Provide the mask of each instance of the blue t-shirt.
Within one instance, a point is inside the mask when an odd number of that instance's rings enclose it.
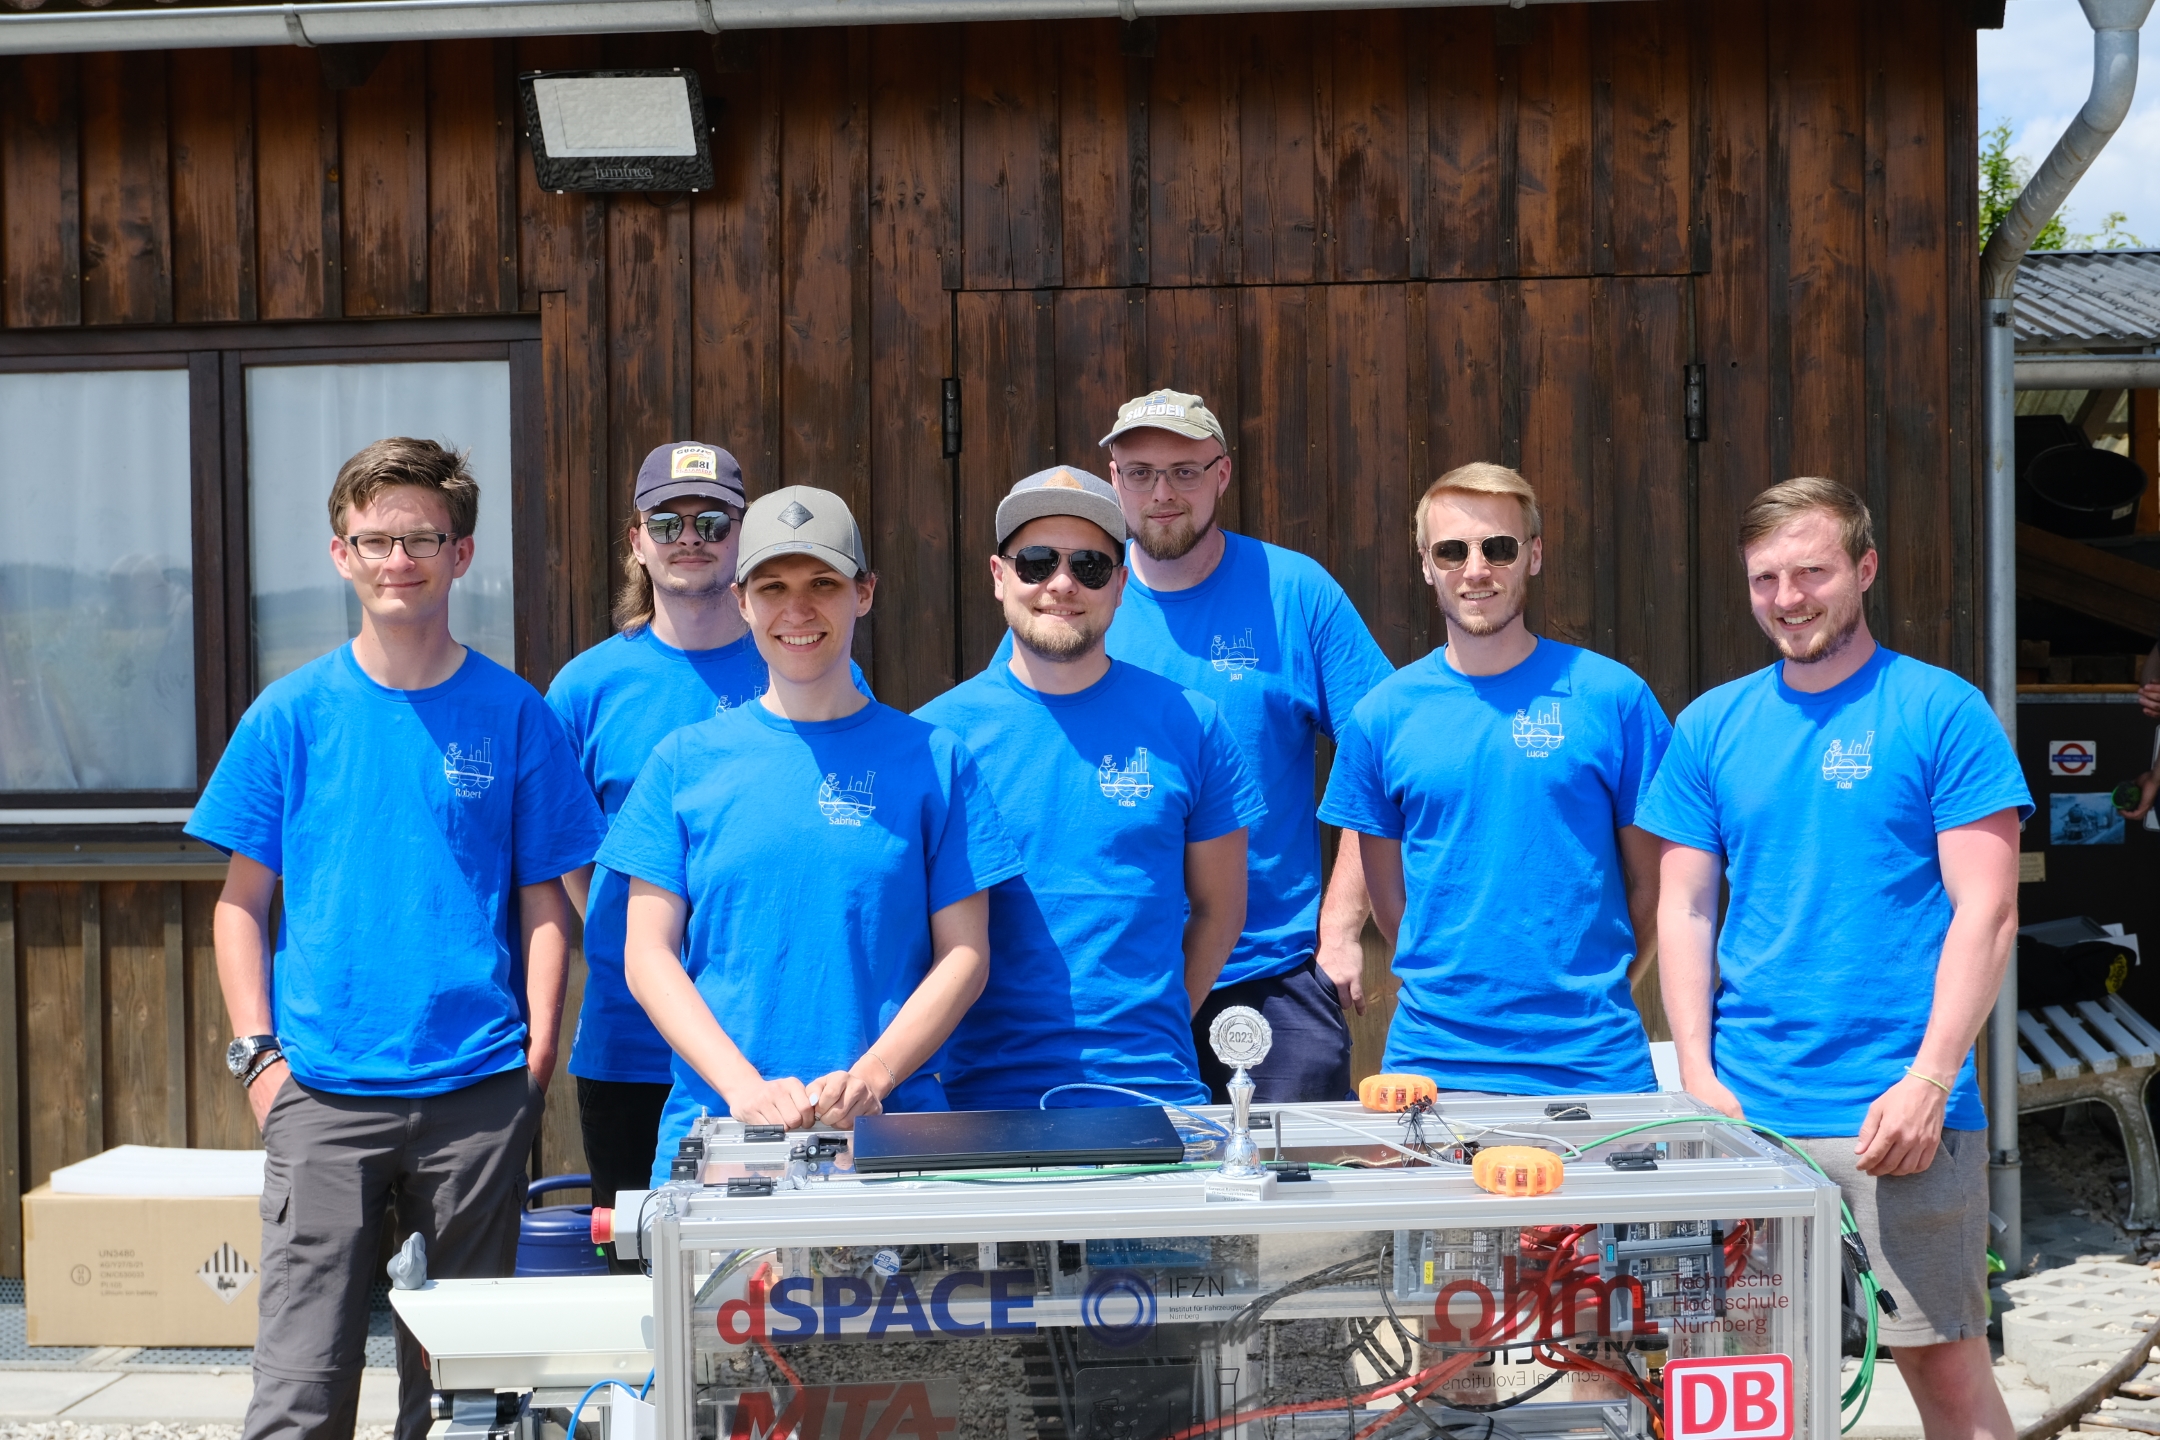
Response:
[[[1370,689],[1394,670],[1341,587],[1317,562],[1297,552],[1224,531],[1225,551],[1216,568],[1199,585],[1180,591],[1153,591],[1132,576],[1106,643],[1110,654],[1198,692],[1216,703],[1265,798],[1267,813],[1248,836],[1248,907],[1244,930],[1217,987],[1294,971],[1315,953],[1322,884],[1319,836],[1315,813],[1317,737],[1331,736]],[[1009,632],[993,664],[1006,663],[1012,644]]]
[[[559,672],[546,697],[565,727],[588,783],[610,821],[619,810],[655,746],[670,732],[757,700],[768,686],[768,667],[749,636],[710,650],[684,651],[660,641],[647,626],[631,634],[613,636],[581,653]],[[594,868],[583,927],[588,973],[568,1072],[595,1080],[665,1084],[671,1081],[672,1052],[628,990],[622,970],[628,884],[622,876],[604,867]],[[857,667],[855,682],[866,696],[870,693]]]
[[[953,1035],[943,1084],[951,1104],[966,1109],[1033,1108],[1046,1090],[1071,1081],[1118,1085],[1176,1103],[1206,1103],[1209,1089],[1199,1076],[1184,980],[1185,848],[1253,824],[1266,807],[1212,701],[1125,662],[1113,662],[1107,675],[1083,692],[1057,696],[1031,690],[1000,662],[923,707],[917,717],[951,730],[974,755],[1001,813],[1011,818],[1025,869],[990,892],[990,983]],[[1130,1098],[1078,1090],[1053,1104],[1131,1104]]]
[[[1926,1032],[1940,956],[1952,914],[1938,860],[1938,833],[2015,807],[2023,821],[2033,808],[2012,747],[1977,689],[1951,673],[1879,647],[1855,675],[1819,695],[1788,687],[1780,663],[1709,691],[1682,712],[1671,748],[1637,820],[1650,832],[1722,858],[1731,896],[1719,940],[1713,1040],[1716,1072],[1753,1120],[1797,1136],[1856,1136],[1872,1102],[1903,1077]],[[1957,1074],[1945,1119],[1951,1129],[1980,1129],[1987,1123],[1969,1053]]]
[[[675,732],[660,741],[610,828],[598,862],[688,899],[684,965],[717,1022],[763,1077],[811,1079],[852,1066],[893,1019],[931,967],[931,914],[1020,872],[1020,862],[971,756],[950,733],[872,700],[853,715],[833,721],[791,722],[754,703]],[[944,1109],[935,1056],[887,1098],[887,1110]],[[701,1106],[723,1115],[727,1105],[703,1077],[677,1056],[670,1114]],[[664,1118],[660,1154],[672,1156],[675,1140]]]
[[[527,1029],[517,887],[551,880],[590,861],[605,829],[558,721],[530,685],[473,648],[449,681],[421,691],[381,687],[361,670],[347,644],[271,684],[248,708],[192,814],[186,833],[267,866],[284,880],[273,982],[273,1022],[293,1074],[308,1087],[337,1094],[413,1097],[448,1092],[523,1064]]]
[[[1426,1074],[1446,1089],[1532,1094],[1648,1091],[1656,1088],[1645,1034],[1626,980],[1636,949],[1616,831],[1632,823],[1672,732],[1648,686],[1626,666],[1577,647],[1542,638],[1525,661],[1498,676],[1462,676],[1438,649],[1375,687],[1344,728],[1320,817],[1330,824],[1401,842],[1406,901],[1392,968],[1402,982],[1382,1064],[1387,1071]]]

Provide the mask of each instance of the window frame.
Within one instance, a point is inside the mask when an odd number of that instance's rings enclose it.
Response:
[[[180,822],[139,819],[141,812],[192,808],[239,720],[258,692],[252,637],[245,370],[251,366],[490,360],[509,362],[511,397],[511,525],[516,669],[530,670],[548,553],[539,315],[127,328],[65,331],[0,331],[0,373],[182,368],[188,375],[197,776],[194,788],[180,790],[0,791],[0,812],[81,812],[81,819],[0,820],[0,839],[54,839],[64,829],[75,839],[178,837]]]

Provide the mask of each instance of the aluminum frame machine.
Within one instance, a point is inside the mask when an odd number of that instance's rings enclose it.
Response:
[[[843,1132],[780,1133],[719,1117],[700,1121],[667,1188],[622,1196],[617,1249],[646,1258],[654,1281],[654,1386],[660,1440],[1198,1440],[1443,1440],[1832,1440],[1839,1433],[1840,1193],[1801,1159],[1682,1094],[1564,1098],[1449,1096],[1397,1116],[1346,1103],[1261,1108],[1248,1119],[1264,1176],[1225,1186],[1215,1163],[1243,1133],[1227,1106],[1181,1111],[1185,1162],[1142,1166],[1017,1166],[968,1172],[860,1173]],[[1472,1182],[1470,1158],[1503,1143],[1554,1150],[1566,1161],[1559,1189],[1535,1196],[1492,1194]]]

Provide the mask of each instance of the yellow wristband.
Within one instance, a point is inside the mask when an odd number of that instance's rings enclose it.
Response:
[[[1936,1079],[1919,1071],[1909,1065],[1904,1067],[1905,1073],[1919,1079],[1941,1091],[1946,1096],[1950,1096],[1952,1092],[1951,1087]]]

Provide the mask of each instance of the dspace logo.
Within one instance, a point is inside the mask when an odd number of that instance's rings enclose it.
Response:
[[[1104,1270],[1093,1276],[1082,1297],[1080,1311],[1083,1330],[1090,1338],[1110,1349],[1125,1348],[1145,1340],[1156,1326],[1157,1308],[1155,1293],[1147,1279],[1130,1270]]]

